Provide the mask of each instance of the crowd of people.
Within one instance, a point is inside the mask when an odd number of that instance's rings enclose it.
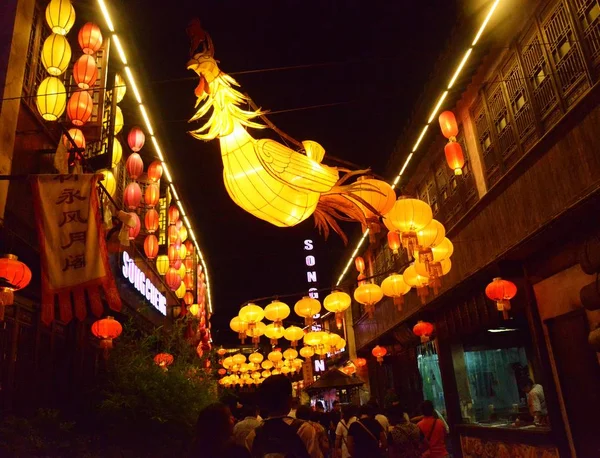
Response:
[[[444,458],[450,456],[446,447],[448,427],[442,416],[437,413],[431,401],[425,401],[421,407],[421,416],[411,419],[399,403],[395,403],[383,413],[374,401],[360,407],[350,404],[342,407],[337,401],[333,403],[331,411],[325,412],[322,402],[317,402],[315,406],[301,405],[292,396],[292,388],[289,379],[283,375],[276,375],[266,379],[259,387],[260,411],[257,406],[247,405],[235,409],[237,418],[227,404],[218,403],[210,405],[202,411],[198,418],[196,439],[191,456],[201,458],[410,458]],[[264,419],[259,413],[264,411]]]

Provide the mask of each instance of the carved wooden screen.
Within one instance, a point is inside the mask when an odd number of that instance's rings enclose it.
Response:
[[[515,154],[518,150],[518,146],[516,140],[511,119],[503,93],[501,83],[496,83],[491,85],[487,92],[487,102],[491,124],[494,130],[493,136],[495,136],[497,141],[496,152],[500,154],[499,160],[506,164],[508,162],[513,163]]]
[[[36,93],[40,83],[47,75],[41,61],[41,53],[43,42],[50,33],[49,28],[45,26],[44,19],[44,13],[40,6],[36,5],[34,9],[32,24],[28,46],[23,83],[23,90],[24,102],[32,108],[35,114],[37,113],[36,102]]]
[[[480,149],[483,159],[483,166],[485,177],[487,181],[488,187],[492,186],[498,180],[501,175],[499,161],[495,152],[494,144],[490,130],[490,125],[483,100],[481,96],[475,103],[471,111],[471,115],[473,120]]]
[[[588,48],[592,65],[596,67],[600,66],[600,4],[598,0],[570,0],[574,7],[576,17],[579,22],[581,30]]]

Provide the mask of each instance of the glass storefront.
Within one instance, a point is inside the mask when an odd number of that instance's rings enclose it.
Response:
[[[418,368],[422,379],[423,391],[423,399],[432,401],[436,410],[446,418],[446,410],[443,387],[439,365],[438,355],[435,346],[434,342],[428,342],[417,346],[417,356]]]

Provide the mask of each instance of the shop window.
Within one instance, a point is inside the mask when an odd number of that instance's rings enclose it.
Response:
[[[431,401],[434,405],[435,409],[446,418],[446,408],[443,387],[439,365],[438,355],[435,346],[433,342],[428,342],[417,347],[417,360],[419,372],[421,376],[422,381],[423,399]]]
[[[543,68],[539,68],[534,75],[532,81],[535,88],[537,88],[541,86],[542,82],[546,79],[546,75]]]

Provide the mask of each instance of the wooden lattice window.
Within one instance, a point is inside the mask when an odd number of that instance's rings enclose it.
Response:
[[[600,4],[599,0],[571,0],[575,8],[577,18],[579,21],[583,35],[589,49],[590,55],[594,65],[596,66],[600,65]]]
[[[504,77],[505,87],[509,102],[513,114],[516,130],[520,141],[523,145],[527,137],[531,135],[535,130],[535,117],[528,96],[524,77],[517,59],[513,57],[505,66]]]
[[[490,186],[498,180],[499,176],[499,164],[495,153],[490,126],[482,99],[480,97],[474,105],[471,114],[475,127],[476,133],[483,158],[484,172]]]
[[[37,113],[35,95],[42,80],[48,76],[48,75],[41,62],[41,52],[44,40],[50,34],[49,29],[44,23],[44,14],[39,5],[35,5],[27,52],[27,58],[25,64],[23,84],[23,91],[24,101]]]
[[[517,150],[517,145],[512,124],[510,119],[506,102],[502,92],[501,84],[497,83],[492,86],[488,92],[487,102],[489,109],[489,114],[494,127],[498,144],[497,146],[498,150],[502,156],[504,162]]]

